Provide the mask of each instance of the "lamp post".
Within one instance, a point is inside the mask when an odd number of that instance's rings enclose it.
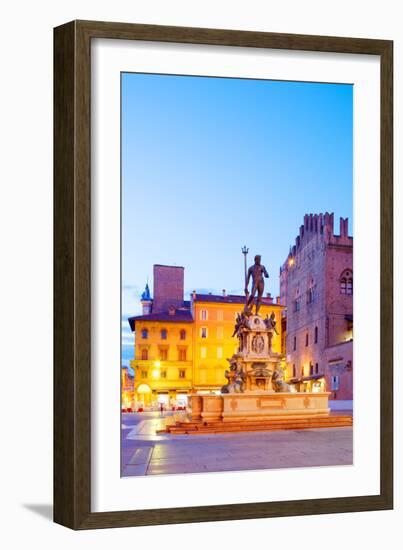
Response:
[[[248,302],[249,292],[248,294],[247,283],[247,256],[249,249],[245,246],[242,248],[242,252],[244,256],[244,268],[245,286],[244,284],[246,299],[246,303]]]

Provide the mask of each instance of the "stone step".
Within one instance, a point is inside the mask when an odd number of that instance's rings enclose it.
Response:
[[[269,423],[274,425],[292,422],[295,424],[300,423],[312,422],[322,422],[324,421],[337,424],[341,421],[347,421],[352,422],[352,417],[348,415],[337,415],[339,416],[315,417],[306,417],[300,418],[296,417],[288,419],[281,418],[261,419],[240,420],[228,421],[233,425],[245,425],[246,422],[249,425],[265,425]],[[206,421],[192,422],[190,421],[185,423],[180,422],[175,423],[174,426],[183,426],[184,424],[189,428],[196,428],[202,426],[221,426],[224,421]]]
[[[262,431],[283,430],[308,429],[331,427],[345,427],[352,426],[352,416],[336,416],[334,417],[328,417],[296,419],[289,420],[277,419],[253,421],[192,423],[177,423],[171,426],[167,426],[165,430],[162,430],[158,433],[185,434],[195,434],[218,433]]]

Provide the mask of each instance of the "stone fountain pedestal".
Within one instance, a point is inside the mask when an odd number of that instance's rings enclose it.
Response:
[[[285,357],[272,351],[272,341],[276,331],[274,316],[263,319],[260,315],[248,314],[244,312],[238,315],[234,333],[239,341],[238,351],[229,360],[230,368],[225,373],[228,383],[222,387],[220,395],[192,395],[189,399],[190,412],[189,420],[193,422],[218,423],[243,422],[246,432],[250,423],[254,424],[261,421],[280,420],[293,422],[298,419],[328,418],[330,411],[327,401],[331,392],[306,393],[292,392],[284,380]]]
[[[329,392],[311,393],[302,393],[294,392],[286,393],[264,392],[246,392],[237,394],[211,395],[194,395],[190,397],[190,412],[189,416],[192,421],[223,422],[268,420],[272,419],[283,420],[293,420],[303,418],[311,418],[328,417],[330,413],[328,402]]]

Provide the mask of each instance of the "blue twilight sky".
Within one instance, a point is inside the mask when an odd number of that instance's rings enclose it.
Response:
[[[126,317],[140,313],[139,297],[148,279],[152,291],[152,267],[154,263],[185,266],[185,293],[195,290],[243,293],[243,259],[241,248],[245,243],[249,248],[249,264],[257,252],[271,275],[265,286],[275,297],[279,292],[279,269],[297,235],[305,213],[334,212],[336,233],[340,216],[349,217],[352,230],[353,85],[124,73],[122,77],[122,363],[127,364],[133,353],[133,340]]]

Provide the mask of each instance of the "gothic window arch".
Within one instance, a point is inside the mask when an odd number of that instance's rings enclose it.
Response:
[[[347,269],[342,272],[342,273],[339,280],[340,286],[340,292],[341,294],[352,295],[353,293],[353,274],[351,269]]]
[[[167,338],[167,329],[163,328],[161,331],[161,338],[162,340],[166,340]]]
[[[141,333],[142,339],[148,339],[148,329],[144,328],[145,329],[142,329]]]

